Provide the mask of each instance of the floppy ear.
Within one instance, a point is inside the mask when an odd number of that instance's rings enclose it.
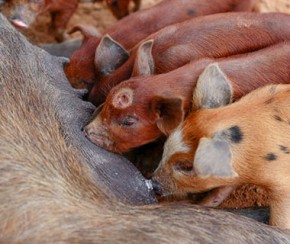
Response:
[[[156,123],[161,132],[167,136],[181,123],[184,117],[183,103],[183,99],[179,97],[172,98],[160,97],[155,97],[152,101],[150,105],[150,109],[154,114],[157,119]]]
[[[144,75],[144,76],[148,75],[152,75],[154,72],[154,61],[152,56],[152,52],[153,40],[148,40],[140,45],[137,51],[137,52],[133,69],[132,76],[131,74],[132,77],[136,76],[140,76]]]
[[[215,108],[223,106],[228,104],[232,102],[232,98],[233,92],[229,81],[224,73],[223,73],[216,62],[207,66],[203,72],[200,76],[197,82],[196,87],[193,94],[193,101],[192,110],[195,110],[203,108]]]
[[[123,64],[126,62],[129,57],[129,53],[118,43],[111,38],[107,33],[101,40],[101,41],[96,50],[95,57],[95,64],[96,70],[100,71],[102,74],[107,75],[112,73]]]
[[[214,138],[210,139],[204,137],[200,139],[198,147],[196,151],[193,163],[196,174],[201,177],[215,177],[219,178],[228,177],[234,177],[239,176],[232,167],[232,155],[229,143],[226,139],[224,139],[222,135],[219,134],[214,136]]]
[[[104,105],[104,103],[101,104],[97,107],[96,108],[93,113],[91,117],[90,121],[92,121],[98,116],[102,109]]]

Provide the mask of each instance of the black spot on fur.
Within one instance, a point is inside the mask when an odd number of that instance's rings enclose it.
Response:
[[[267,105],[272,103],[274,99],[272,98],[271,98],[265,101],[266,106]]]
[[[189,9],[187,12],[187,15],[190,16],[195,16],[196,13],[195,12],[193,9]]]
[[[289,154],[290,152],[288,148],[288,147],[281,145],[279,145],[279,149],[286,154]]]
[[[279,115],[275,115],[272,117],[276,120],[281,122],[282,120],[282,119]]]
[[[239,143],[243,138],[243,134],[239,126],[234,126],[230,128],[229,129],[230,133],[230,137],[231,141],[235,143]]]
[[[273,161],[277,159],[277,156],[273,153],[268,153],[265,157],[266,160],[269,161]]]

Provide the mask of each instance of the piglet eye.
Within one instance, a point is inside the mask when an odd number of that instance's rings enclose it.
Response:
[[[120,121],[119,122],[120,125],[125,127],[129,127],[133,125],[134,125],[137,120],[135,117],[131,116],[127,116],[125,117]]]
[[[183,161],[176,161],[174,165],[174,170],[178,171],[182,173],[188,174],[192,174],[194,172],[193,167],[193,162],[191,162],[187,160]]]

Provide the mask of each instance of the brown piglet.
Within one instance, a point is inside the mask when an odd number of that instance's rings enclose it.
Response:
[[[285,40],[290,40],[290,15],[278,13],[244,13],[224,13],[194,18],[185,22],[169,26],[151,35],[133,49],[130,56],[126,62],[114,71],[114,68],[107,65],[104,65],[106,58],[95,63],[100,67],[104,67],[102,78],[95,83],[88,96],[88,100],[97,106],[105,101],[107,95],[112,87],[125,80],[137,75],[146,75],[146,71],[151,70],[155,74],[165,73],[182,66],[191,61],[199,59],[204,57],[217,58],[254,51],[279,42]],[[103,40],[109,45],[109,37],[105,36]],[[152,53],[152,58],[147,61],[148,53]],[[144,70],[139,68],[148,65],[144,74]],[[120,58],[116,59],[116,55],[110,54],[110,56],[114,56],[117,62]]]
[[[290,85],[269,85],[256,90],[229,106],[224,106],[233,94],[231,83],[226,79],[218,79],[213,82],[209,81],[205,84],[197,84],[193,100],[194,108],[198,107],[201,109],[191,113],[181,125],[170,135],[165,144],[162,159],[157,169],[153,175],[154,184],[157,191],[160,195],[183,194],[189,192],[201,192],[218,187],[233,186],[250,183],[261,187],[268,191],[271,201],[270,224],[290,230],[290,191],[289,187],[290,183],[289,147],[290,143],[289,129],[290,113],[289,105],[290,99]]]
[[[129,56],[128,52],[137,44],[142,40],[151,34],[169,25],[185,21],[197,16],[206,15],[222,12],[237,11],[251,11],[255,5],[256,0],[214,0],[210,1],[198,0],[164,0],[155,6],[133,13],[119,21],[111,27],[106,30],[104,34],[109,34],[113,39],[106,37],[101,38],[98,34],[93,34],[85,28],[81,26],[72,29],[71,33],[78,30],[84,35],[84,40],[82,46],[72,54],[70,62],[65,68],[65,72],[69,80],[73,83],[81,83],[88,84],[89,88],[96,82],[114,71],[119,67],[127,60]],[[170,12],[165,18],[162,13]]]
[[[176,128],[187,114],[191,106],[191,97],[198,77],[201,84],[221,79],[226,79],[231,85],[232,96],[228,98],[228,102],[237,99],[258,87],[271,83],[288,83],[290,80],[290,43],[282,43],[255,52],[221,59],[214,63],[214,59],[202,59],[191,63],[173,71],[168,73],[157,75],[132,78],[119,84],[119,85],[112,89],[100,113],[85,127],[85,131],[89,139],[96,144],[111,151],[122,153],[134,148],[153,141],[162,135],[168,135],[172,130]],[[205,70],[203,69],[210,64]]]

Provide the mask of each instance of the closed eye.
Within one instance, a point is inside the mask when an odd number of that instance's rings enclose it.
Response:
[[[133,125],[134,125],[137,120],[137,118],[132,116],[127,116],[123,117],[120,121],[119,119],[118,124],[124,127],[129,127]]]
[[[187,175],[195,175],[195,172],[193,166],[193,162],[186,160],[184,161],[176,161],[174,164],[174,170],[180,173]]]

